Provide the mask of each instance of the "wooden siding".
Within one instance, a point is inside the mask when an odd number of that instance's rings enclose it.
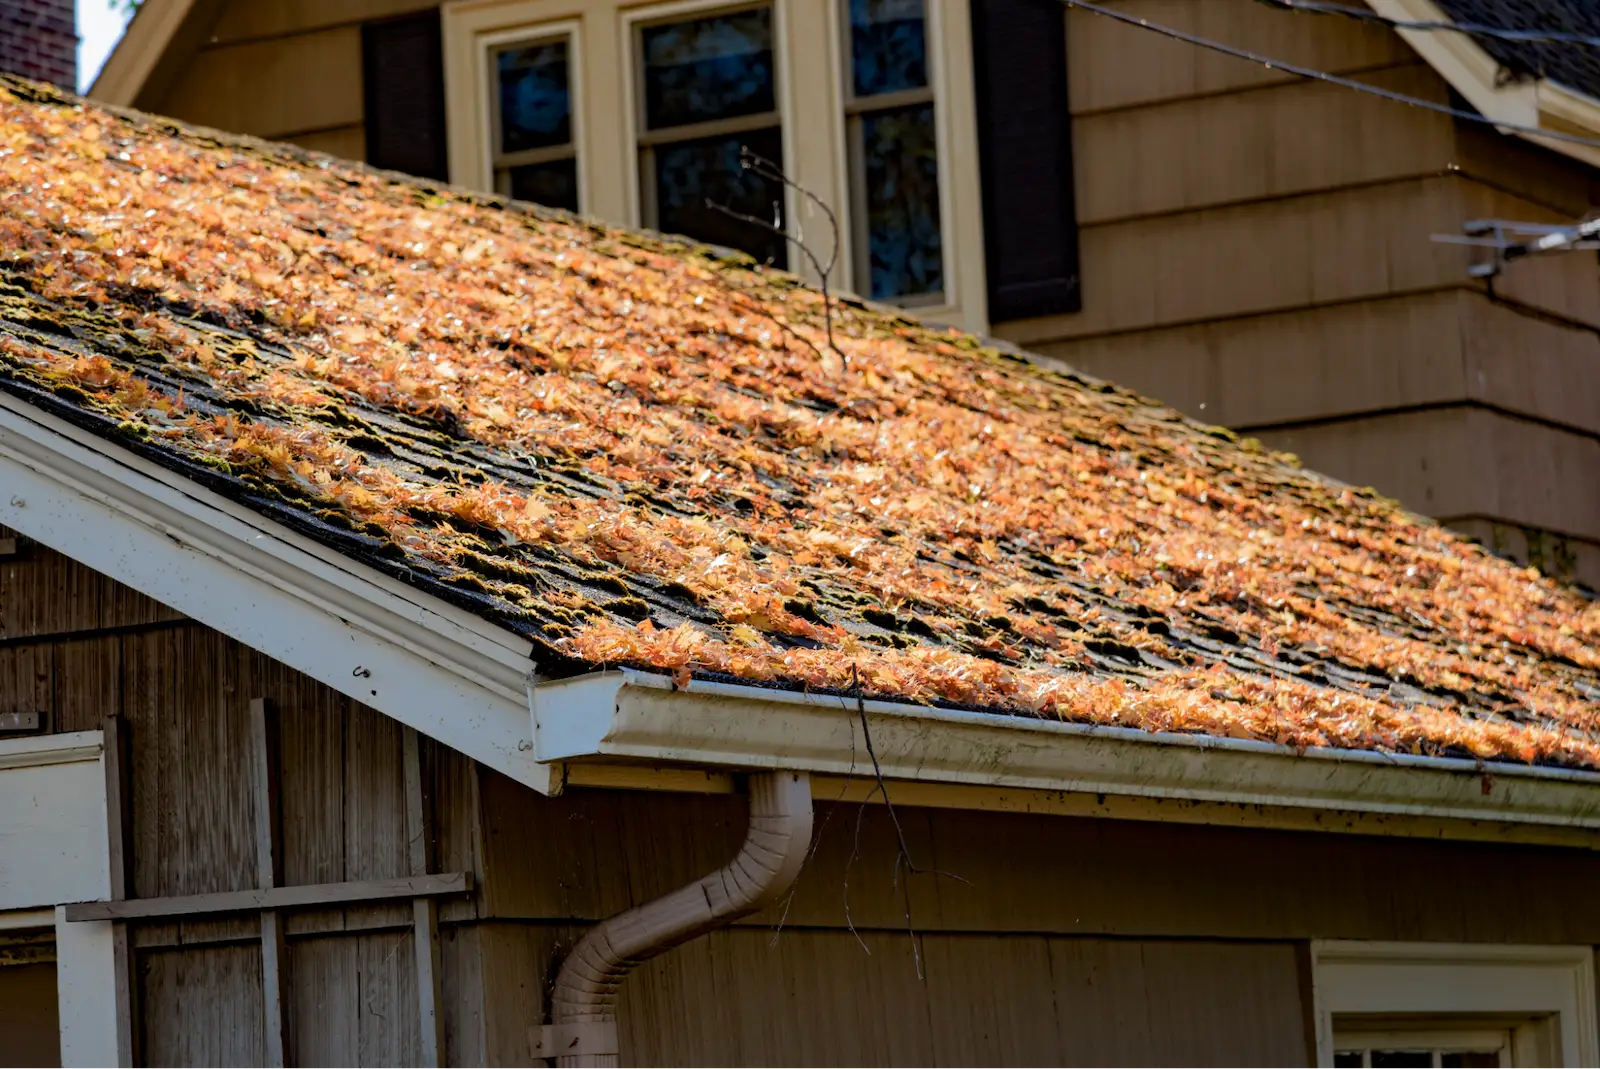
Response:
[[[1430,241],[1475,217],[1571,222],[1600,201],[1600,177],[1593,169],[1525,142],[1335,86],[1313,83],[1075,10],[1068,25],[1084,306],[1080,314],[994,325],[995,333],[1172,404],[1191,415],[1244,430],[1299,453],[1310,466],[1398,497],[1406,504],[1481,534],[1483,524],[1523,533],[1500,542],[1512,554],[1600,587],[1600,532],[1595,511],[1595,450],[1600,447],[1600,283],[1589,257],[1573,254],[1517,263],[1490,288],[1465,273],[1477,253]],[[1119,0],[1120,10],[1273,56],[1440,103],[1451,101],[1446,84],[1396,37],[1374,26],[1295,15],[1245,1]],[[1550,541],[1559,552],[1529,551]]]
[[[1467,404],[1387,414],[1259,432],[1266,443],[1299,454],[1310,467],[1337,472],[1356,484],[1376,486],[1447,522],[1456,518],[1482,518],[1549,531],[1580,542],[1600,544],[1600,462],[1600,439]]]
[[[202,49],[176,82],[161,109],[177,118],[203,125],[277,139],[357,124],[363,120],[360,29],[348,26],[291,36]]]

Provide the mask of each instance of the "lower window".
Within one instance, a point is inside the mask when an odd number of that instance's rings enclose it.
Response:
[[[1600,1039],[1597,1030],[1593,953],[1590,947],[1341,942],[1314,942],[1311,948],[1319,1066],[1423,1066],[1444,1067],[1586,1065],[1600,1064]]]

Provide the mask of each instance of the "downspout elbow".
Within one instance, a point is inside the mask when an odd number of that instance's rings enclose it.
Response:
[[[561,966],[550,998],[551,1027],[544,1029],[537,1052],[561,1065],[617,1065],[615,1034],[617,990],[634,967],[680,944],[765,908],[789,891],[803,864],[812,835],[812,805],[809,777],[806,773],[776,772],[751,775],[749,785],[749,823],[746,839],[736,856],[725,866],[693,883],[603,921],[586,933]]]

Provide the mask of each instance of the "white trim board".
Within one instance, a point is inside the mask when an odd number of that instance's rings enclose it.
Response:
[[[109,884],[101,732],[93,731],[0,740],[0,911],[37,909],[79,899],[87,888],[89,897],[98,897]]]
[[[1249,741],[966,712],[869,700],[863,703],[879,763],[886,779],[1110,795],[1600,829],[1600,773],[1341,750],[1305,750]],[[872,776],[856,702],[842,698],[698,681],[678,689],[666,675],[616,670],[542,684],[533,689],[535,751],[540,761],[631,760],[702,768],[781,769],[833,775]]]
[[[104,440],[5,395],[0,406],[0,522],[273,658],[537,790],[548,790],[548,770],[533,761],[524,680],[531,667],[531,643],[354,562]]]
[[[1485,944],[1397,943],[1318,940],[1311,943],[1313,1002],[1318,1066],[1333,1065],[1335,1015],[1413,1015],[1446,1017],[1525,1015],[1535,1026],[1512,1038],[1518,1054],[1516,1064],[1600,1065],[1600,1030],[1597,1026],[1593,949],[1588,946],[1524,946]]]
[[[54,927],[62,1066],[116,1065],[117,1053],[116,987],[111,923],[68,924],[61,903],[107,898],[110,891],[110,861],[102,732],[89,731],[0,741],[0,910],[0,930],[34,927]]]

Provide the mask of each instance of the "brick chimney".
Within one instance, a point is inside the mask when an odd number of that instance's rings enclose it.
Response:
[[[40,81],[52,82],[70,91],[76,90],[76,51],[75,0],[0,0],[0,70]]]

